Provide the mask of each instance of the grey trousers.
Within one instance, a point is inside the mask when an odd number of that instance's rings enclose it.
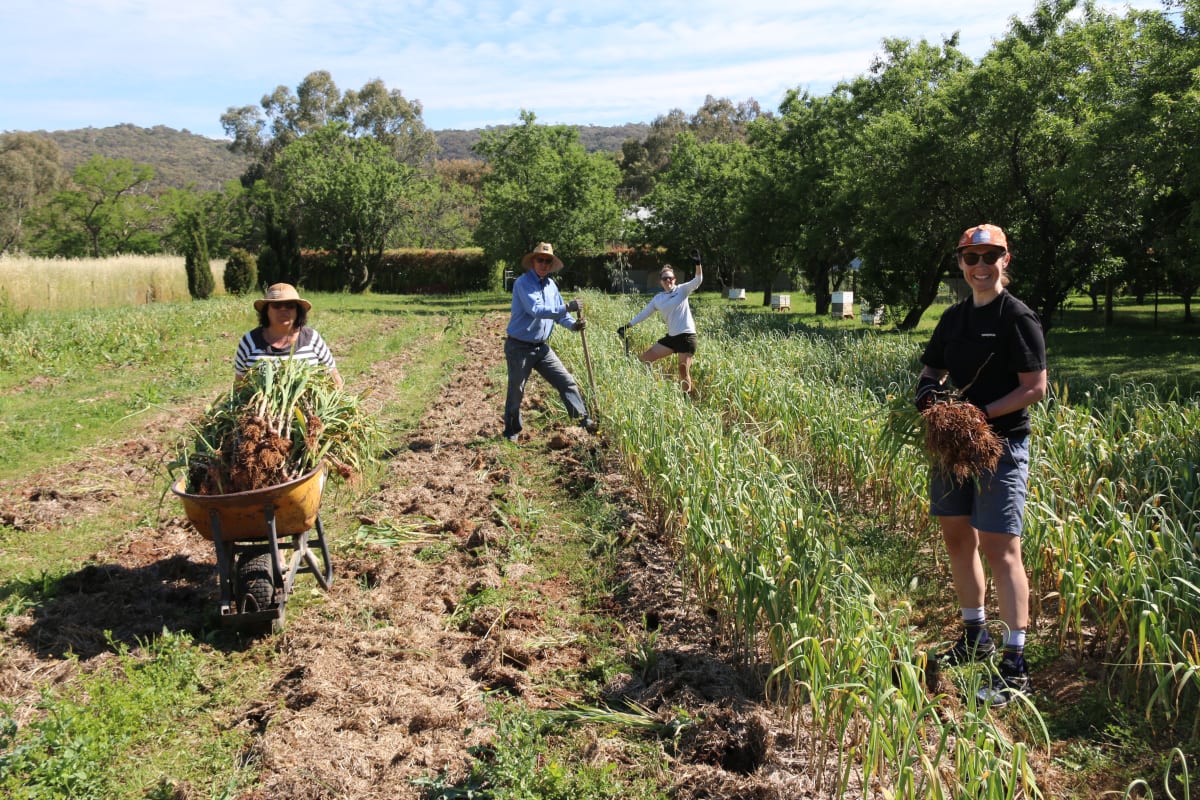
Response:
[[[577,383],[548,344],[532,345],[506,337],[504,347],[507,366],[508,378],[504,417],[504,436],[513,436],[523,429],[520,410],[526,384],[531,373],[534,369],[559,392],[569,417],[573,419],[586,417],[586,410]]]

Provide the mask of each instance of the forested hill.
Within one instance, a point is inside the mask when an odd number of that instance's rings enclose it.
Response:
[[[240,177],[248,164],[248,158],[229,152],[226,142],[163,126],[144,128],[129,124],[103,128],[90,128],[42,133],[54,140],[62,150],[64,166],[71,170],[96,155],[112,158],[126,158],[137,164],[150,164],[155,170],[154,187],[194,188],[203,191],[220,189],[227,181]]]
[[[240,177],[247,165],[247,158],[228,151],[227,142],[163,126],[143,128],[128,123],[111,127],[37,132],[52,138],[62,150],[64,165],[70,170],[96,155],[112,158],[127,158],[136,163],[154,166],[156,187],[193,188],[204,191],[220,189],[227,181]],[[646,124],[632,123],[619,126],[578,126],[580,141],[589,152],[618,152],[626,138],[645,139],[650,127]],[[434,131],[444,159],[470,159],[475,157],[470,148],[480,139],[485,129]]]
[[[576,126],[581,143],[588,152],[619,152],[624,141],[628,139],[645,140],[650,129],[649,124],[639,123],[628,123],[620,126]],[[447,130],[435,131],[435,135],[441,151],[439,157],[445,159],[470,159],[475,157],[471,150],[472,146],[479,141],[485,130],[503,130],[506,125],[494,128],[463,130]]]

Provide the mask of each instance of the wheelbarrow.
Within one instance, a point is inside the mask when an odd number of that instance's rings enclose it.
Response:
[[[326,475],[323,463],[310,472],[289,482],[257,490],[221,495],[199,495],[186,493],[186,477],[178,478],[171,489],[181,500],[188,519],[203,537],[213,542],[217,560],[220,592],[220,617],[222,624],[242,629],[283,629],[286,603],[298,574],[312,573],[323,590],[328,590],[334,578],[319,508]],[[309,533],[316,529],[316,551],[309,545]],[[285,562],[284,555],[288,550],[291,556]]]

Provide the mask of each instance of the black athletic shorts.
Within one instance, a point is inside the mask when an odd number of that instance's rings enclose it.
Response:
[[[693,333],[685,333],[672,336],[666,336],[658,340],[658,343],[677,353],[695,354],[697,347],[697,334]]]

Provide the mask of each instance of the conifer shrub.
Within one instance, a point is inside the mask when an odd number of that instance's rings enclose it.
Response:
[[[199,214],[193,212],[188,214],[183,221],[183,245],[185,252],[185,268],[187,276],[189,293],[193,299],[207,299],[212,296],[215,286],[209,255],[206,230]]]
[[[232,248],[224,270],[224,285],[227,293],[236,296],[242,296],[255,290],[258,283],[258,276],[257,261],[253,254],[241,248]]]

